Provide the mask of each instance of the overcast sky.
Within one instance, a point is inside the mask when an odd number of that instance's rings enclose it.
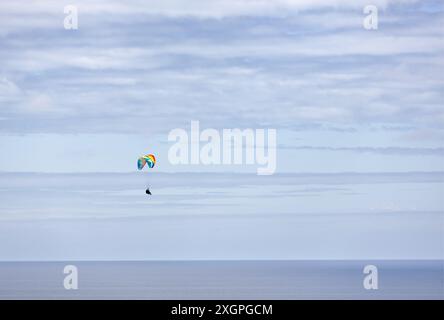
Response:
[[[181,1],[164,1],[19,1],[1,1],[0,9],[0,171],[89,172],[103,171],[118,172],[135,170],[134,158],[146,152],[158,154],[158,171],[249,170],[245,168],[173,167],[167,162],[168,132],[177,127],[188,129],[191,120],[200,120],[202,128],[278,128],[278,172],[395,171],[444,170],[443,52],[444,48],[443,5],[441,1],[372,1],[379,9],[379,29],[370,31],[363,28],[365,1],[296,1],[286,0],[264,1]],[[78,5],[79,30],[65,30],[63,9],[66,4]]]
[[[380,9],[378,30],[363,29],[365,0],[284,0],[42,1],[0,1],[0,260],[83,259],[395,259],[442,259],[444,252],[443,183],[444,161],[444,5],[442,1],[371,0]],[[277,128],[277,175],[264,177],[256,176],[256,166],[174,166],[168,163],[168,133],[175,128],[189,129],[191,120],[198,120],[202,129]],[[154,152],[158,160],[151,174],[136,172],[137,157]],[[63,29],[65,4],[78,6],[78,30]],[[153,198],[145,196],[146,178],[152,186]],[[21,174],[17,172],[78,173],[73,175],[57,174]],[[251,174],[231,174],[240,171]]]

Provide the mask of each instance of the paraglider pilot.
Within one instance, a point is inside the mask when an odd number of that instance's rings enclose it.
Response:
[[[138,159],[138,169],[141,170],[147,165],[148,168],[153,168],[156,162],[156,159],[154,155],[152,154],[148,154],[144,156],[143,156]],[[146,190],[146,194],[148,195],[152,195],[148,187]]]

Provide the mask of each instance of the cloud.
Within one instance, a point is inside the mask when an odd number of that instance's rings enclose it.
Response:
[[[282,146],[278,147],[283,149],[300,150],[305,150],[328,151],[340,152],[344,151],[346,152],[367,153],[371,153],[387,155],[402,155],[406,156],[410,155],[415,156],[421,155],[422,156],[444,156],[444,148],[421,148],[399,147],[336,147],[314,146]]]
[[[206,18],[220,18],[234,16],[267,16],[286,15],[300,11],[326,9],[361,9],[368,4],[368,0],[215,0],[211,1],[201,0],[190,0],[185,4],[179,0],[150,1],[136,0],[128,1],[124,4],[115,0],[97,0],[93,2],[85,0],[66,1],[48,0],[41,1],[33,0],[25,4],[12,1],[3,1],[0,5],[0,11],[10,14],[20,14],[35,15],[49,14],[56,15],[63,11],[62,7],[68,4],[77,5],[84,14],[116,14],[133,15],[139,13],[172,17],[179,17],[186,16]],[[373,0],[372,4],[382,9],[386,9],[390,5],[404,4],[409,5],[418,1],[412,0]]]
[[[4,77],[2,78],[0,78],[0,94],[3,98],[3,96],[12,95],[19,93],[20,90],[19,89],[13,82]]]
[[[23,106],[25,112],[36,113],[49,112],[53,110],[54,106],[51,97],[45,94],[34,94],[29,97],[25,102]]]
[[[278,214],[303,215],[307,213],[333,215],[338,214],[350,214],[357,215],[368,213],[370,205],[379,206],[373,202],[376,195],[380,201],[379,214],[387,211],[381,209],[388,198],[392,202],[404,202],[403,207],[420,206],[425,210],[409,210],[420,212],[442,212],[442,202],[438,199],[439,189],[435,184],[444,182],[444,172],[370,173],[335,173],[277,174],[265,177],[250,174],[230,173],[152,173],[149,180],[156,193],[156,197],[150,200],[150,209],[147,213],[145,189],[146,185],[146,176],[135,173],[95,173],[59,174],[37,173],[0,173],[0,201],[0,220],[17,220],[111,218],[183,216],[240,216],[274,216]],[[28,190],[27,197],[33,201],[23,201],[23,190]],[[355,196],[364,197],[368,206],[363,207],[362,202]],[[402,186],[409,186],[409,188],[399,188],[393,194],[393,185]],[[410,194],[410,199],[401,199],[404,193]],[[422,201],[415,199],[419,192],[423,197]],[[391,193],[383,193],[384,188],[391,190]],[[276,201],[279,201],[279,210],[276,212]],[[319,202],[320,197],[329,201]],[[234,206],[238,209],[234,212],[230,209]],[[263,197],[265,188],[268,197]],[[407,210],[402,214],[408,214]]]
[[[441,75],[444,68],[441,20],[443,11],[427,11],[417,2],[377,2],[384,9],[379,31],[371,32],[362,29],[362,11],[357,9],[362,3],[354,1],[335,2],[327,1],[192,1],[181,7],[176,1],[146,3],[137,1],[123,4],[115,2],[78,2],[80,10],[79,30],[67,31],[62,28],[63,3],[48,1],[36,6],[0,3],[2,31],[0,57],[0,117],[9,119],[0,128],[1,133],[39,133],[144,132],[157,133],[188,124],[191,119],[198,119],[209,127],[256,127],[265,125],[280,128],[303,127],[327,124],[331,127],[370,125],[406,125],[417,129],[442,126],[444,119],[442,103],[444,82]]]

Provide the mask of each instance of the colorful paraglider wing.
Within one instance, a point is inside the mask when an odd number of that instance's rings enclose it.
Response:
[[[144,157],[142,157],[138,159],[138,169],[141,170],[142,170],[146,163],[146,161]]]
[[[149,168],[153,168],[156,162],[155,156],[151,154],[150,154],[146,156],[146,161],[148,164]]]

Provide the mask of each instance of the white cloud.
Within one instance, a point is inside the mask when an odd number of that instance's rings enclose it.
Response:
[[[0,78],[0,97],[4,98],[3,97],[11,95],[15,95],[19,93],[20,91],[16,84],[9,80],[5,77],[2,78]]]
[[[13,31],[2,36],[0,59],[3,63],[0,67],[0,116],[12,119],[0,129],[4,132],[37,131],[43,130],[67,132],[116,131],[132,132],[148,127],[155,132],[187,123],[196,116],[208,125],[219,126],[229,123],[241,126],[259,126],[265,123],[275,126],[312,125],[318,122],[354,126],[371,123],[438,126],[444,121],[442,78],[444,45],[439,23],[440,14],[431,15],[417,11],[413,17],[416,24],[408,26],[401,18],[412,15],[411,5],[404,5],[391,12],[389,2],[379,2],[388,6],[377,32],[364,31],[359,21],[362,17],[362,10],[355,10],[356,1],[334,2],[335,10],[305,11],[304,8],[322,8],[333,4],[329,1],[251,1],[205,2],[193,1],[182,7],[173,1],[153,3],[149,6],[141,2],[122,3],[98,1],[93,4],[77,2],[84,9],[78,32],[68,32],[62,29],[59,7],[64,3],[46,2],[35,8],[15,3],[0,11],[5,17],[0,24]],[[266,6],[295,8],[296,12],[265,18],[258,13]],[[229,15],[228,19],[201,19],[211,7],[218,16]],[[51,24],[33,26],[33,19],[42,20],[46,17]],[[47,115],[46,121],[33,122],[33,115],[41,118]],[[251,16],[237,16],[247,8]],[[160,13],[155,17],[147,14],[148,9]],[[181,15],[192,11],[196,14],[190,18]],[[14,23],[20,20],[25,21],[22,29]],[[274,11],[266,9],[263,13],[272,15]],[[114,15],[100,14],[106,11]]]
[[[50,96],[46,94],[40,94],[33,94],[28,97],[27,98],[24,103],[22,107],[25,112],[37,113],[41,113],[50,112],[54,110],[54,107],[53,102]]]
[[[100,13],[117,14],[132,14],[139,13],[163,15],[176,17],[181,16],[218,17],[249,15],[264,15],[287,14],[289,10],[307,10],[329,8],[333,9],[354,8],[362,8],[369,4],[367,0],[213,0],[209,1],[205,0],[189,0],[185,2],[178,0],[166,0],[162,1],[148,0],[131,0],[124,3],[116,0],[97,0],[93,2],[85,0],[64,1],[52,0],[33,0],[25,2],[19,2],[11,0],[1,2],[0,7],[1,12],[28,14],[43,14],[45,13],[56,14],[64,11],[59,9],[68,4],[78,5],[82,12],[90,14]],[[417,0],[374,0],[370,2],[380,8],[384,9],[391,4],[409,4],[417,2]]]

